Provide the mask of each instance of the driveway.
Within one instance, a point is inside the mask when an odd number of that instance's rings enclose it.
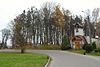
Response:
[[[71,53],[66,51],[54,50],[26,50],[26,52],[37,53],[47,54],[48,55],[53,59],[50,64],[49,67],[100,67],[100,58],[89,56],[77,54]],[[0,52],[7,52],[5,51],[10,52],[19,52],[19,50],[0,50]]]

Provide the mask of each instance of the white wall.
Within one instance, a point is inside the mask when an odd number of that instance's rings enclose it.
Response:
[[[79,28],[77,33],[75,28],[74,32],[75,30],[75,35],[82,35],[83,37],[84,34],[83,29]]]

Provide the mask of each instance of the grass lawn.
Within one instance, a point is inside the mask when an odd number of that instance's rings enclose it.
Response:
[[[67,50],[74,53],[84,54],[85,50],[77,50],[71,49],[73,50]],[[92,52],[90,53],[86,53],[87,55],[96,56],[100,56],[100,53],[98,52]]]
[[[70,49],[72,50],[67,50],[74,53],[84,54],[85,50],[78,50]]]
[[[50,44],[51,45],[39,45],[33,49],[37,49],[48,50],[60,50],[61,48],[62,47],[58,45],[54,45]]]
[[[32,47],[30,46],[26,46],[25,49],[29,49],[38,50],[61,50],[61,46],[59,45],[55,45],[51,44],[47,45],[49,44],[41,44],[43,45],[39,45]],[[14,48],[17,49],[22,49],[20,48]]]
[[[48,56],[46,55],[41,54],[37,54],[33,53],[34,54],[30,54],[26,53],[28,54],[13,53],[0,53],[0,67],[45,67],[43,66],[47,63],[48,59]]]
[[[88,55],[96,56],[100,56],[100,52],[90,52],[92,53],[88,53]]]

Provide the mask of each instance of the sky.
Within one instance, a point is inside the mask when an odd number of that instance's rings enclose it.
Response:
[[[0,0],[0,30],[7,27],[7,24],[12,20],[19,14],[22,13],[23,10],[26,10],[32,6],[34,6],[38,8],[40,8],[41,5],[46,2],[55,2],[60,4],[61,6],[62,7],[66,9],[68,9],[73,13],[78,14],[82,14],[82,10],[83,11],[87,9],[91,9],[92,10],[94,8],[100,7],[100,0]]]

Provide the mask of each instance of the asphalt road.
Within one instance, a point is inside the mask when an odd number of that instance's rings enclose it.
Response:
[[[49,67],[100,67],[100,58],[98,57],[87,56],[85,55],[76,54],[64,51],[56,50],[26,50],[26,52],[36,53],[40,53],[49,55],[52,59],[51,63],[50,63]],[[20,52],[20,50],[0,50],[0,52]]]

